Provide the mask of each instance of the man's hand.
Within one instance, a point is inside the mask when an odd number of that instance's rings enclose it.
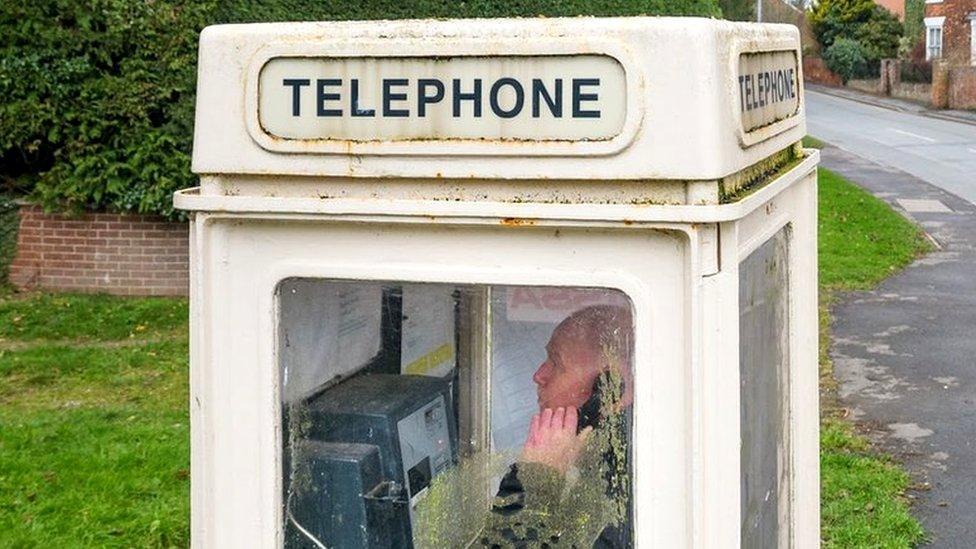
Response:
[[[576,461],[592,428],[588,427],[577,434],[578,413],[575,407],[547,409],[533,416],[527,440],[519,461],[540,463],[552,467],[564,474]]]

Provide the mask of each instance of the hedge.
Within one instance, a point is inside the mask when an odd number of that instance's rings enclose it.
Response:
[[[909,40],[909,44],[913,45],[920,41],[924,41],[924,35],[925,29],[924,22],[925,0],[906,0],[905,5],[904,30],[904,34]]]
[[[0,163],[0,185],[29,196],[50,210],[103,210],[157,213],[175,218],[171,203],[172,191],[196,183],[189,169],[192,140],[197,38],[202,27],[214,23],[311,20],[366,20],[370,19],[636,15],[644,14],[720,16],[717,0],[471,0],[369,0],[340,2],[325,0],[218,1],[110,0],[0,0]]]
[[[10,267],[16,252],[17,237],[19,225],[19,209],[17,204],[8,197],[0,194],[0,292],[9,282]]]

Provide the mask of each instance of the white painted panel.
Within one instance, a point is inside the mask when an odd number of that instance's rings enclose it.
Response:
[[[793,25],[760,25],[693,18],[630,17],[626,18],[554,18],[390,21],[221,25],[206,28],[201,35],[193,171],[204,175],[229,174],[488,180],[710,180],[726,176],[789,146],[805,135],[801,92],[797,114],[747,132],[742,122],[738,80],[741,53],[791,51],[799,59],[799,33]],[[559,119],[543,110],[533,119],[529,93],[518,116],[502,120],[453,118],[453,104],[445,84],[445,98],[430,105],[419,125],[420,116],[382,118],[382,79],[389,67],[403,67],[411,72],[387,77],[408,79],[407,86],[394,85],[388,94],[406,93],[407,99],[390,98],[390,108],[419,114],[416,79],[428,73],[451,81],[466,63],[484,64],[482,95],[489,94],[496,77],[555,79],[561,63],[587,77],[593,61],[605,68],[595,102],[601,110],[601,120],[566,117],[572,97],[564,97],[563,114]],[[375,117],[330,117],[325,127],[305,105],[316,100],[321,67],[348,69],[343,85],[326,87],[324,94],[339,94],[339,99],[325,99],[328,108],[350,109],[352,97],[351,75],[358,74],[361,112],[378,109]],[[263,69],[268,83],[277,64],[294,62],[309,73],[293,75],[310,83],[299,86],[303,128],[292,128],[293,86],[285,86],[283,73],[273,87],[283,119],[259,104],[273,99],[259,90]],[[603,83],[613,72],[626,83],[615,100]],[[500,108],[511,109],[503,95],[515,93],[509,84],[496,91]],[[483,114],[491,110],[490,99],[483,97]],[[525,72],[503,74],[501,67]],[[369,76],[368,66],[383,73]],[[463,103],[462,115],[472,106]],[[436,96],[436,88],[424,88]]]

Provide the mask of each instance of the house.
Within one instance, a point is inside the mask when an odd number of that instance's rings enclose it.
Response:
[[[875,4],[876,4],[886,9],[896,16],[900,21],[904,22],[906,11],[906,0],[875,0]]]
[[[925,31],[926,59],[946,59],[951,65],[976,65],[976,0],[925,0]]]

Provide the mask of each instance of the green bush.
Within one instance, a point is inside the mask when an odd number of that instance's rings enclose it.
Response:
[[[831,70],[841,76],[845,84],[848,80],[865,75],[867,63],[860,44],[854,40],[846,38],[837,38],[833,44],[824,51],[823,56],[825,62]]]
[[[813,7],[809,14],[810,23],[817,39],[824,49],[829,48],[838,37],[854,38],[858,26],[866,22],[870,18],[875,6],[873,0],[822,0]]]
[[[16,252],[17,236],[19,224],[18,206],[14,201],[0,193],[0,288],[6,285],[8,280],[10,266],[14,258]]]
[[[862,47],[866,60],[871,63],[884,59],[897,58],[900,39],[903,33],[903,26],[891,12],[879,6],[875,6],[870,19],[856,29],[854,37]]]
[[[924,41],[924,16],[925,0],[906,0],[905,5],[904,35],[911,46],[920,41]]]
[[[105,209],[171,213],[171,191],[191,183],[188,171],[191,146],[196,36],[212,15],[214,4],[107,0],[80,2],[69,0],[0,0],[0,36],[5,37],[0,48],[0,94],[5,100],[0,106],[0,164],[6,177],[14,178],[36,175],[33,196],[51,209]]]
[[[836,41],[843,38],[856,41],[860,46],[860,51],[866,63],[864,72],[860,76],[876,73],[881,59],[898,57],[899,40],[903,33],[903,26],[894,15],[886,9],[877,5],[871,0],[821,0],[810,13],[810,20],[815,36],[826,52]]]
[[[171,192],[196,183],[190,171],[196,67],[196,50],[199,31],[208,24],[235,22],[379,19],[426,17],[447,18],[654,14],[720,16],[717,0],[474,0],[463,2],[440,0],[371,0],[340,2],[297,0],[186,1],[94,0],[85,3],[72,0],[0,0],[0,152],[0,180],[29,194],[49,209],[136,211],[172,216]]]

